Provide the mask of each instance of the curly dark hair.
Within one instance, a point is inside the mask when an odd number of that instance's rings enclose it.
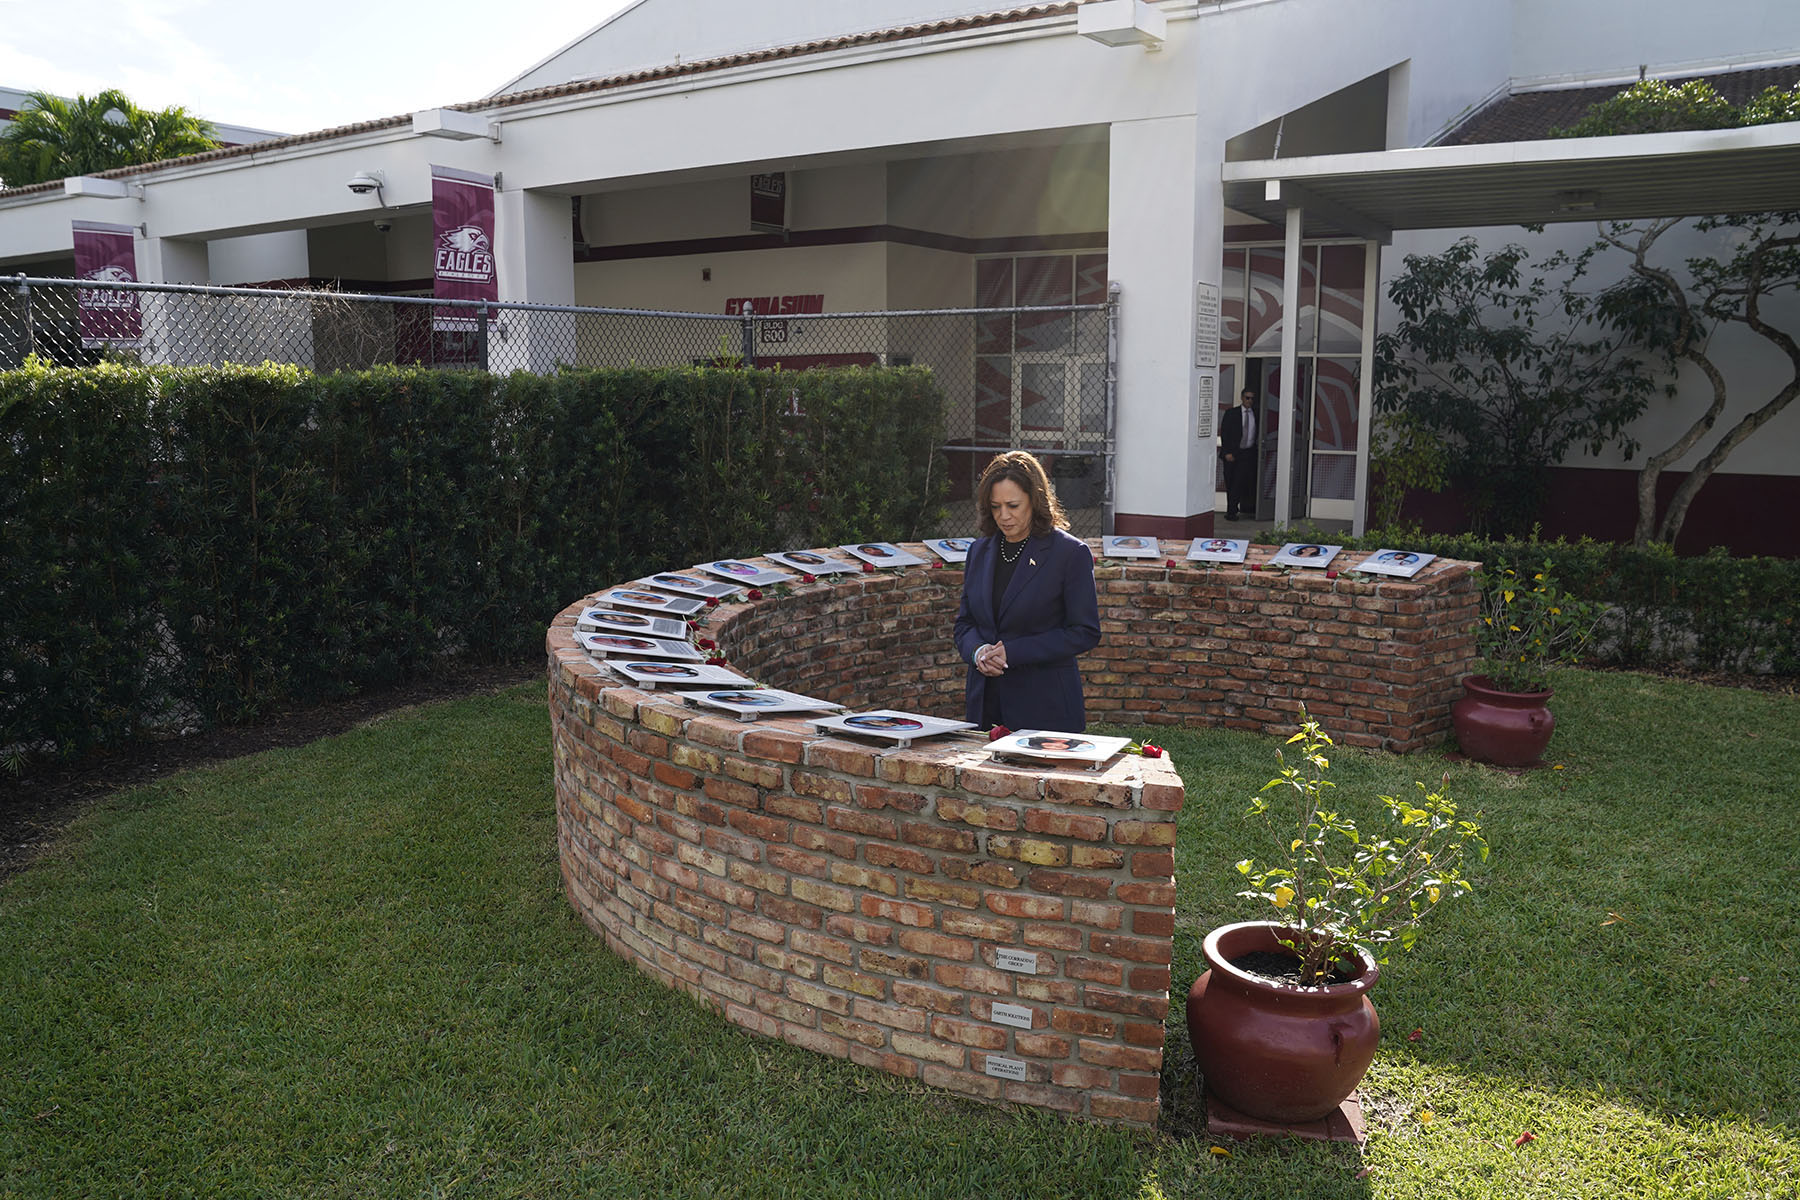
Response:
[[[992,488],[1002,480],[1010,480],[1024,490],[1029,498],[1032,512],[1031,533],[1036,536],[1048,533],[1052,528],[1067,529],[1069,522],[1043,466],[1035,456],[1026,451],[1008,451],[995,456],[984,469],[977,488],[977,515],[979,531],[985,536],[998,532],[990,508]]]

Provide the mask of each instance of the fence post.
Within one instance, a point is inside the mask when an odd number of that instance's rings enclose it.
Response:
[[[32,295],[25,273],[21,272],[17,276],[17,290],[20,295],[23,308],[26,339],[27,355],[35,355],[37,351],[35,336]]]
[[[477,312],[477,328],[479,363],[480,369],[485,372],[489,370],[489,315],[488,306],[485,300],[479,304]]]
[[[1108,283],[1106,306],[1106,362],[1105,367],[1106,407],[1104,453],[1104,496],[1102,506],[1102,533],[1107,536],[1114,532],[1117,396],[1121,300],[1122,289],[1120,283],[1115,280]]]
[[[741,309],[741,355],[745,367],[755,367],[753,311],[752,302],[746,298]]]

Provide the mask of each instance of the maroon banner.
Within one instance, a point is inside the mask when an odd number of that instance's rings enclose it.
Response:
[[[494,251],[494,176],[435,165],[431,166],[434,222],[434,294],[438,299],[498,300],[497,272]],[[434,330],[471,330],[478,325],[474,312],[459,308],[434,310]]]
[[[74,255],[77,279],[111,283],[136,282],[134,226],[72,220]],[[77,288],[77,296],[80,332],[85,344],[140,340],[142,333],[142,322],[137,293],[130,290],[105,288]]]
[[[787,228],[786,213],[786,184],[785,173],[756,174],[751,177],[750,222],[752,229],[760,232],[785,233]]]

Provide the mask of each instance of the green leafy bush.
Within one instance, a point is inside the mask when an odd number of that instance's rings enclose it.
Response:
[[[1289,540],[1321,541],[1344,545],[1347,551],[1394,547],[1429,551],[1443,556],[1508,566],[1528,578],[1552,567],[1565,595],[1605,609],[1581,657],[1587,663],[1626,667],[1685,667],[1719,671],[1789,675],[1800,674],[1800,560],[1770,557],[1734,557],[1720,547],[1702,556],[1679,557],[1665,545],[1639,549],[1624,543],[1526,539],[1495,542],[1466,534],[1431,534],[1412,529],[1373,530],[1358,538],[1302,525],[1265,534],[1262,540],[1278,545]],[[1484,577],[1484,587],[1495,588],[1499,579],[1491,572]]]
[[[943,396],[920,368],[777,372],[710,369],[570,371],[548,376],[393,368],[318,376],[289,366],[180,368],[106,364],[73,370],[34,362],[0,380],[0,755],[71,754],[177,726],[244,720],[278,703],[326,698],[416,674],[447,653],[493,658],[528,655],[559,608],[593,588],[673,565],[781,548],[923,535],[941,512]]]

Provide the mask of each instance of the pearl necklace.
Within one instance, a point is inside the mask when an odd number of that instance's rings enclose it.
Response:
[[[1028,534],[1027,538],[1016,543],[1008,542],[1002,534],[1002,540],[999,552],[1003,562],[1009,565],[1016,563],[1023,552],[1030,539]],[[1007,548],[1017,546],[1009,556],[1007,553]]]

